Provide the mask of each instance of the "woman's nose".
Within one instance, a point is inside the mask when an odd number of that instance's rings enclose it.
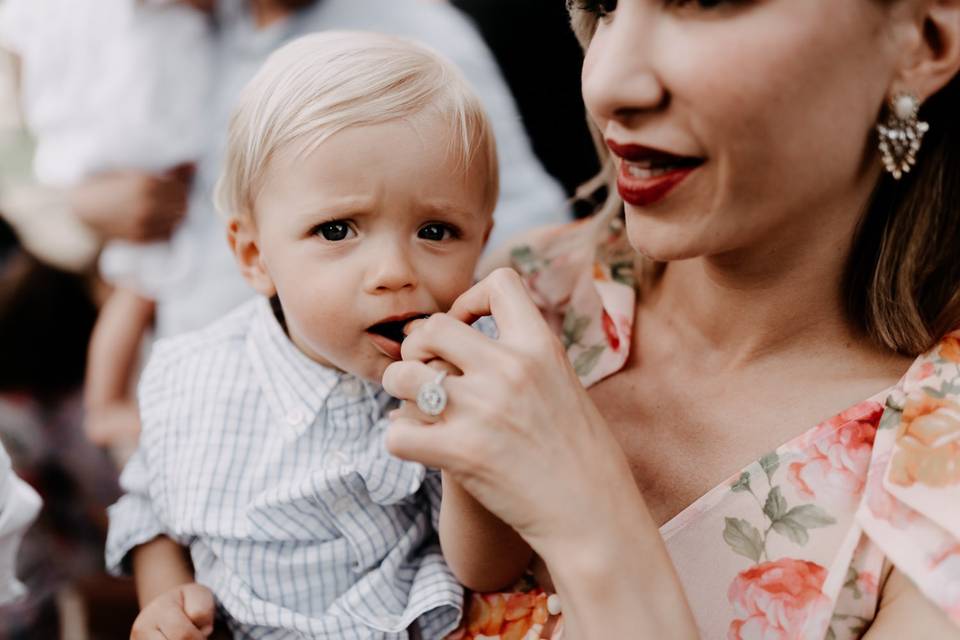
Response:
[[[614,121],[629,127],[632,119],[664,107],[667,101],[667,93],[657,72],[654,53],[657,24],[655,10],[640,2],[620,2],[617,9],[610,19],[599,24],[585,55],[582,77],[582,88],[585,105],[595,123],[603,130],[607,122]]]

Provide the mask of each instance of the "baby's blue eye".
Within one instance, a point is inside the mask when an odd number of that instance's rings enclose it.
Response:
[[[347,222],[341,221],[333,221],[319,224],[313,232],[322,236],[325,240],[333,242],[341,241],[355,235]]]
[[[418,238],[433,241],[441,241],[451,239],[458,237],[457,231],[449,225],[437,223],[432,223],[422,226],[418,231]]]

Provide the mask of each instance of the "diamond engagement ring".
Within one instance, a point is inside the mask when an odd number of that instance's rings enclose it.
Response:
[[[447,404],[448,397],[446,392],[442,385],[443,381],[447,375],[446,370],[439,373],[434,381],[423,383],[418,390],[416,402],[418,409],[425,414],[435,417],[440,415],[444,410]]]

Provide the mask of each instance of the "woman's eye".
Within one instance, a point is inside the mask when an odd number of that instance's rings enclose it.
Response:
[[[593,14],[599,17],[605,17],[614,12],[617,6],[617,0],[568,0],[568,6],[571,5],[578,10]]]
[[[734,4],[738,2],[743,3],[743,0],[667,0],[667,5],[671,4],[678,7],[689,7],[693,5],[700,9],[712,9],[724,4]]]
[[[347,239],[356,235],[347,222],[341,221],[333,221],[319,224],[314,230],[314,235],[321,235],[325,240],[333,242],[341,241]]]
[[[440,241],[458,238],[458,232],[449,225],[436,223],[432,223],[423,226],[418,231],[418,238],[433,241]]]

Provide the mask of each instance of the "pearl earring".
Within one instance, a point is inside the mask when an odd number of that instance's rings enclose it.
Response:
[[[884,166],[894,179],[898,180],[916,164],[916,155],[920,148],[924,134],[929,130],[929,124],[918,120],[918,114],[920,106],[919,100],[913,94],[902,92],[897,94],[890,100],[886,122],[877,126],[879,141],[879,148]]]

